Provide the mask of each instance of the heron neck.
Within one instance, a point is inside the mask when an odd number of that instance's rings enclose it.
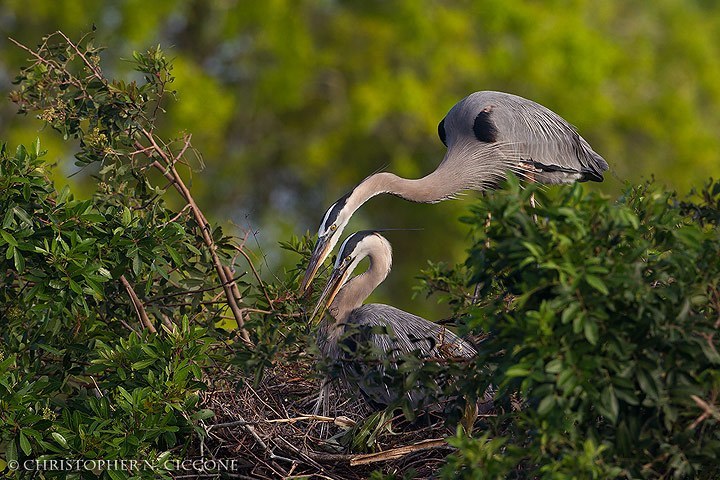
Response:
[[[470,178],[441,166],[433,172],[419,179],[407,179],[388,172],[377,173],[367,178],[356,187],[348,199],[348,204],[354,211],[371,198],[377,195],[385,193],[393,194],[410,201],[422,203],[435,203],[450,198],[461,191],[472,187],[473,183]]]
[[[362,306],[365,301],[375,289],[379,285],[383,282],[388,275],[391,267],[391,263],[389,258],[369,255],[370,264],[367,270],[361,274],[349,280],[337,294],[329,310],[339,324],[346,322],[351,312],[356,309]]]

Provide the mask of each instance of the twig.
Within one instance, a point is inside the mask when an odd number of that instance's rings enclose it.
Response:
[[[690,430],[694,429],[702,422],[708,418],[713,417],[717,420],[720,420],[720,411],[715,407],[711,405],[707,402],[695,395],[691,395],[691,397],[695,402],[704,412],[687,428]]]
[[[350,466],[364,465],[377,462],[393,460],[415,452],[437,448],[450,447],[444,439],[429,439],[410,445],[396,448],[377,453],[356,455],[350,459]]]
[[[131,332],[137,334],[137,331],[134,329],[126,322],[122,319],[119,319],[120,323],[125,327]]]
[[[182,158],[187,150],[190,146],[191,142],[192,134],[186,134],[183,139],[184,144],[180,151],[175,155],[175,159],[176,163],[180,158]]]
[[[211,291],[222,287],[222,285],[218,285],[220,286],[215,286],[201,289],[187,290],[182,291],[159,296],[146,300],[146,303],[153,303],[173,297],[187,295],[202,293]],[[246,274],[244,273],[230,279],[231,282],[234,282],[241,278]],[[210,303],[216,303],[216,299],[214,301]]]
[[[348,428],[355,426],[356,422],[349,418],[344,416],[333,417],[329,417],[317,415],[303,415],[298,417],[279,419],[275,419],[267,420],[267,423],[289,423],[291,424],[300,421],[313,421],[333,423],[338,426]]]
[[[85,56],[80,50],[77,45],[73,42],[61,31],[57,31],[54,33],[61,35],[68,44],[68,45],[72,46],[75,51],[82,60],[85,65],[90,69],[93,74],[102,84],[107,85],[107,82],[102,76],[97,68],[97,66],[87,60]],[[85,37],[78,42],[78,43],[82,42]]]
[[[244,256],[248,263],[265,297],[267,302],[270,309],[274,310],[273,306],[273,302],[271,300],[262,280],[259,275],[252,261],[247,253],[241,247],[233,245],[233,246],[240,254]]]
[[[228,428],[237,426],[256,425],[261,423],[270,424],[276,424],[283,423],[290,424],[302,421],[314,421],[332,423],[338,426],[348,428],[354,426],[355,422],[349,418],[344,416],[330,417],[309,414],[311,415],[302,415],[298,417],[275,419],[266,419],[255,421],[247,421],[243,419],[235,421],[209,425],[207,429],[208,432],[215,428]]]
[[[137,314],[143,326],[153,333],[158,333],[147,315],[143,306],[140,300],[130,284],[124,275],[120,275],[120,280],[123,285],[128,293],[130,297]]]
[[[257,433],[252,425],[246,423],[239,425],[253,437],[257,443],[259,445],[267,452],[271,461],[272,466],[278,470],[283,473],[283,477],[287,474],[283,470],[277,463],[273,461],[277,457],[272,450],[260,437]],[[291,460],[280,457],[280,459],[284,460],[293,461]],[[241,416],[239,421],[245,421]]]
[[[280,436],[276,436],[273,440],[279,447],[284,448],[299,456],[303,460],[307,463],[319,469],[320,471],[324,471],[324,467],[311,458],[305,454],[298,448]],[[292,472],[289,473],[292,474]]]
[[[161,320],[163,324],[168,330],[172,331],[174,326],[174,325],[170,319],[166,314],[162,313],[159,315],[161,316]]]

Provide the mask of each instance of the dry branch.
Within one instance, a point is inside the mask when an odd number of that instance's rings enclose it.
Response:
[[[120,280],[127,292],[130,297],[137,314],[142,325],[146,328],[152,333],[156,333],[156,329],[150,320],[146,312],[142,303],[129,282],[124,275],[120,275]]]
[[[350,465],[353,466],[368,464],[377,462],[394,460],[415,452],[445,447],[449,447],[445,440],[441,438],[439,439],[429,439],[410,445],[404,446],[381,452],[369,454],[356,455],[351,458]]]

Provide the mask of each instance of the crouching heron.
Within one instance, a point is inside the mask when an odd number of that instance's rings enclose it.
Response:
[[[491,91],[481,91],[472,94],[457,103],[439,124],[438,133],[447,150],[443,160],[435,171],[420,179],[405,179],[388,172],[382,172],[369,176],[349,193],[330,206],[324,215],[318,231],[318,238],[301,285],[301,292],[306,292],[321,265],[334,248],[353,213],[370,198],[383,193],[389,193],[414,202],[433,203],[448,199],[465,190],[483,190],[496,188],[510,171],[525,179],[546,184],[569,183],[577,181],[601,181],[608,164],[569,123],[549,109],[528,99],[506,93]]]
[[[364,363],[351,354],[361,345],[367,345],[381,356],[396,362],[402,355],[415,352],[420,358],[447,361],[469,359],[477,354],[474,347],[445,328],[420,317],[388,305],[363,303],[372,292],[390,274],[392,251],[389,242],[376,231],[360,231],[349,236],[342,245],[334,269],[312,316],[329,312],[321,321],[318,334],[318,345],[323,355],[335,366],[344,388],[357,388],[370,405],[387,406],[400,399],[401,392],[395,391],[383,381],[387,372],[380,363]],[[426,392],[418,386],[405,393],[415,409],[426,399]],[[349,280],[355,268],[367,256],[371,263],[366,271]],[[327,392],[329,379],[321,392],[324,415],[328,414]],[[489,390],[485,397],[492,395]]]

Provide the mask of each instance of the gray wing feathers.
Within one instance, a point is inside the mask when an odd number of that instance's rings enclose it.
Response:
[[[403,354],[418,352],[421,358],[470,358],[476,354],[474,347],[443,327],[417,316],[388,305],[376,304],[366,304],[352,311],[346,323],[363,328],[386,327],[388,334],[373,333],[363,341],[369,341],[371,345],[385,353],[392,360],[399,359]],[[390,390],[387,384],[366,378],[356,379],[356,384],[365,397],[379,404],[389,404],[398,399],[398,393]],[[423,403],[428,395],[420,387],[405,392],[414,408]],[[384,368],[380,366],[375,371],[384,377]],[[371,374],[366,370],[365,375]]]
[[[368,304],[352,311],[348,323],[373,327],[374,326],[389,327],[393,335],[381,334],[373,334],[370,341],[384,352],[397,356],[401,353],[419,351],[423,357],[440,358],[456,357],[469,358],[476,354],[475,349],[467,342],[461,339],[451,331],[441,326],[417,316],[388,305],[376,304]]]
[[[540,104],[524,98],[508,94],[501,94],[494,92],[485,92],[488,96],[481,101],[493,104],[492,117],[499,132],[499,140],[516,146],[524,160],[533,162],[538,169],[549,174],[544,180],[553,183],[569,180],[602,180],[602,172],[608,169],[606,161],[592,149],[588,142],[579,135],[575,128],[558,115]],[[570,178],[573,172],[577,177]]]

